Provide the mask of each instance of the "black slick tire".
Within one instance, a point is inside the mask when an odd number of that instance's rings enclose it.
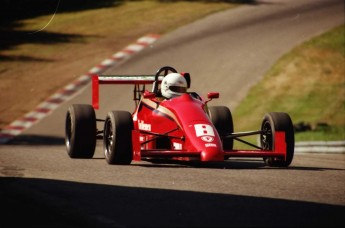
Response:
[[[126,165],[130,164],[133,158],[132,149],[132,137],[133,121],[131,113],[124,111],[113,111],[108,113],[104,125],[103,150],[104,150],[105,158],[108,164],[113,164]]]
[[[224,106],[212,106],[208,108],[208,114],[210,118],[211,121],[215,127],[222,141],[224,151],[225,150],[232,150],[233,148],[233,138],[228,138],[224,137],[226,136],[233,133],[234,129],[233,125],[233,121],[231,112],[228,107]]]
[[[69,107],[66,115],[65,124],[65,142],[68,155],[72,158],[92,158],[94,154],[95,150],[96,142],[96,118],[94,109],[91,105],[83,104],[74,104]]]
[[[260,136],[260,140],[261,146],[264,150],[274,150],[274,144],[275,140],[274,136],[276,131],[281,131],[285,132],[286,153],[286,160],[284,161],[283,159],[275,157],[264,157],[264,161],[268,166],[277,167],[288,167],[291,163],[293,159],[294,155],[294,142],[295,144],[294,135],[294,130],[291,118],[287,113],[281,112],[271,112],[264,115],[261,128],[262,132]]]

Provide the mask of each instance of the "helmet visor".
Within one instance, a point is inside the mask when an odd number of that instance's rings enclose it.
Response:
[[[187,88],[186,87],[174,86],[170,86],[169,89],[174,92],[181,93],[186,93],[187,92]]]

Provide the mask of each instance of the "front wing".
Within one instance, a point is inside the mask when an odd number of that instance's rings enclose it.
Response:
[[[140,131],[134,129],[132,132],[133,158],[133,159],[138,161],[147,158],[182,158],[186,157],[191,158],[199,158],[200,160],[201,155],[201,151],[174,150],[167,150],[157,149],[147,150],[141,149],[141,144],[139,141]],[[267,157],[265,158],[272,157],[276,157],[283,158],[285,162],[287,155],[285,137],[285,132],[276,132],[275,135],[274,150],[229,150],[223,151],[224,157]]]

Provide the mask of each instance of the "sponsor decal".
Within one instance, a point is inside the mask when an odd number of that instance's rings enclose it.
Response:
[[[138,122],[139,128],[140,130],[151,131],[151,124],[144,123],[144,121],[143,120],[139,120]]]
[[[207,143],[206,142],[205,147],[217,147],[217,145],[213,143]]]
[[[202,136],[201,139],[206,142],[211,142],[215,139],[211,136]]]
[[[182,150],[182,145],[183,144],[174,142],[173,144],[173,148],[176,150]]]

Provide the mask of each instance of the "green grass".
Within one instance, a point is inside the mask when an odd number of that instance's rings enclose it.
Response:
[[[242,131],[250,129],[259,129],[261,123],[258,119],[258,116],[263,117],[265,113],[273,111],[287,112],[291,117],[294,124],[302,122],[310,124],[312,131],[296,132],[295,136],[296,141],[345,140],[345,67],[344,26],[340,26],[322,35],[304,43],[298,46],[280,58],[277,62],[267,73],[262,80],[250,90],[247,96],[236,109],[233,114],[235,126],[235,131]],[[319,127],[321,123],[325,123],[327,127]]]

